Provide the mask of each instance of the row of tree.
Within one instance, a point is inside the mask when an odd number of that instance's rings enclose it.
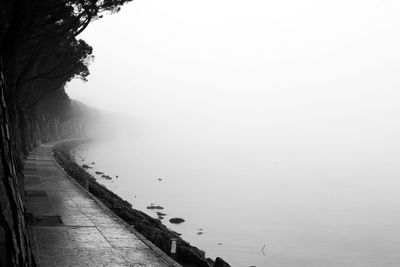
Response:
[[[86,42],[76,38],[91,22],[100,18],[105,14],[118,12],[122,5],[132,0],[0,0],[0,137],[1,142],[0,179],[0,266],[31,266],[36,265],[31,253],[24,216],[22,184],[23,184],[22,167],[23,157],[37,141],[46,141],[59,134],[60,124],[75,115],[71,110],[70,100],[64,90],[65,84],[75,77],[85,80],[89,73],[88,65],[93,60],[92,49]],[[75,128],[71,123],[66,127]]]
[[[12,126],[13,136],[17,137],[16,144],[22,146],[22,151],[26,153],[28,147],[25,141],[25,123],[44,116],[53,119],[63,113],[69,105],[69,99],[64,90],[65,84],[75,77],[85,80],[89,74],[88,66],[93,59],[92,48],[84,41],[76,37],[93,21],[102,17],[104,13],[113,13],[119,11],[122,5],[130,0],[2,0],[0,7],[2,11],[0,45],[4,70],[6,102],[9,110],[9,116]]]

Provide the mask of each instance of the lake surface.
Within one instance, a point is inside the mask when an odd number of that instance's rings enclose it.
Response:
[[[180,142],[179,136],[170,139],[166,131],[149,134],[139,134],[125,138],[98,141],[84,145],[74,150],[76,161],[81,164],[95,162],[94,168],[89,172],[101,171],[115,178],[110,181],[97,176],[98,180],[123,198],[132,203],[134,207],[156,217],[155,211],[145,209],[150,203],[163,206],[167,215],[163,221],[170,228],[182,234],[184,239],[206,251],[207,257],[221,256],[233,266],[355,266],[400,266],[400,167],[398,163],[400,152],[398,144],[387,144],[384,139],[365,140],[361,137],[339,141],[309,138],[307,143],[293,142],[274,141],[260,142],[249,139],[245,142],[225,142],[218,139],[201,142],[195,137],[189,141]],[[172,217],[183,217],[186,221],[179,225],[172,225],[167,221]]]

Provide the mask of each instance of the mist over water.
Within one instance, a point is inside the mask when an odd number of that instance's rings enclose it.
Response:
[[[156,213],[145,208],[152,203],[163,206],[168,215],[164,221],[169,227],[183,234],[183,238],[205,250],[209,257],[221,256],[235,266],[395,266],[399,263],[400,235],[398,224],[400,219],[398,190],[400,170],[397,163],[400,151],[393,132],[387,127],[387,136],[371,131],[359,136],[356,126],[351,129],[355,132],[352,136],[348,126],[345,139],[305,129],[291,130],[285,134],[294,136],[278,142],[275,135],[280,129],[283,137],[285,132],[276,125],[274,131],[245,135],[243,125],[228,134],[209,129],[189,131],[186,124],[175,124],[170,128],[160,125],[139,124],[129,135],[120,135],[118,139],[104,139],[82,148],[78,154],[83,156],[87,162],[96,161],[95,169],[120,178],[110,181],[99,178],[99,181],[140,209],[155,217]],[[172,217],[182,217],[187,221],[181,225],[171,225],[167,220]],[[265,257],[261,250],[265,244]],[[204,234],[196,235],[202,228]]]
[[[109,188],[132,203],[134,207],[155,215],[145,207],[152,203],[165,207],[166,224],[213,258],[221,256],[234,266],[400,266],[400,199],[399,194],[400,122],[400,31],[400,4],[394,1],[339,1],[328,3],[317,1],[252,1],[244,4],[240,1],[152,1],[136,1],[116,15],[91,25],[83,37],[95,47],[96,60],[91,67],[92,74],[87,84],[72,82],[68,88],[72,97],[99,108],[129,114],[121,122],[117,116],[95,133],[99,140],[80,149],[76,154],[96,163],[96,169],[120,178],[110,181],[99,179]],[[187,221],[180,225],[168,224],[169,217],[183,217]]]

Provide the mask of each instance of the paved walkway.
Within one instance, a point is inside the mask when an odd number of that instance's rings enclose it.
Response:
[[[26,212],[32,214],[29,225],[31,237],[36,253],[39,257],[41,266],[152,266],[156,267],[173,266],[180,266],[146,240],[142,241],[143,237],[132,229],[73,180],[66,175],[51,156],[51,144],[44,144],[34,150],[25,162],[25,200]]]

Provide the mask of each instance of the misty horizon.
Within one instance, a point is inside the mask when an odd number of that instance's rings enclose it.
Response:
[[[213,257],[221,256],[235,266],[398,266],[399,260],[396,251],[400,244],[396,227],[399,199],[396,193],[400,171],[397,160],[400,155],[399,133],[400,102],[400,49],[400,3],[393,1],[338,1],[330,3],[318,1],[211,1],[144,1],[136,0],[114,15],[93,23],[79,36],[93,45],[95,58],[90,67],[91,74],[85,84],[75,79],[66,86],[69,96],[86,104],[113,114],[106,126],[113,135],[75,150],[76,160],[96,161],[96,169],[121,176],[117,181],[98,180],[103,184],[150,215],[157,217],[153,211],[145,209],[150,203],[163,204],[171,214],[179,214],[188,220],[181,226],[166,224]],[[95,130],[97,137],[106,136],[101,128]],[[119,156],[111,155],[106,151],[116,151]]]

